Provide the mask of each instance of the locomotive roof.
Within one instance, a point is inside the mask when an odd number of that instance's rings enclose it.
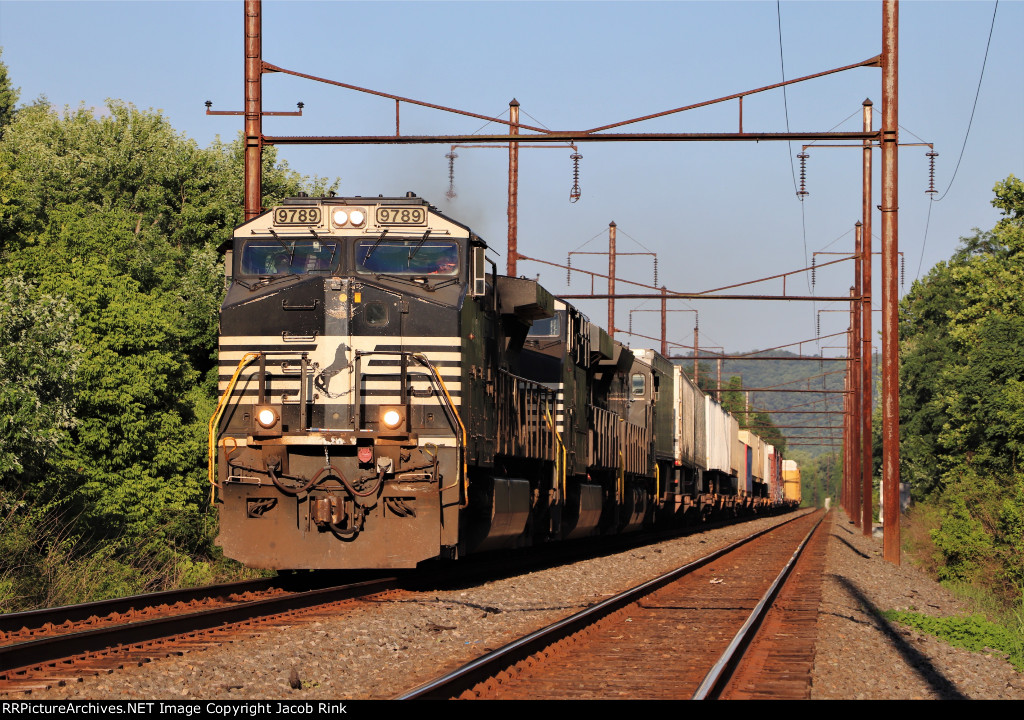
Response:
[[[266,209],[255,217],[238,225],[233,234],[237,236],[242,229],[255,223],[258,227],[266,224],[268,214],[272,213],[275,208],[331,205],[344,206],[352,205],[375,206],[398,206],[403,207],[418,206],[425,207],[428,213],[465,232],[473,242],[487,247],[487,243],[480,238],[470,227],[440,211],[437,207],[412,192],[408,192],[404,196],[386,197],[382,195],[375,197],[353,196],[346,197],[332,196],[311,197],[304,194],[283,199],[272,207]]]

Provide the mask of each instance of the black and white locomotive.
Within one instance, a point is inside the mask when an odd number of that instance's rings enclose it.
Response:
[[[227,555],[255,568],[411,568],[421,561],[704,518],[714,513],[766,512],[784,506],[779,454],[755,437],[740,444],[734,419],[692,384],[680,368],[651,350],[631,350],[533,280],[500,275],[474,232],[411,193],[401,198],[293,198],[236,228],[226,263],[230,281],[220,317],[220,405],[211,425],[211,476],[220,518],[219,542]]]

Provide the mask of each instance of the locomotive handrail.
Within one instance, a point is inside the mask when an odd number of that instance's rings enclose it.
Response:
[[[560,449],[560,452],[556,451],[556,488],[560,493],[559,500],[564,503],[566,495],[566,480],[567,450],[555,425],[552,419],[548,405],[545,399],[545,418],[553,434]]]
[[[245,367],[256,359],[264,356],[264,352],[247,352],[240,360],[225,391],[220,398],[216,409],[209,422],[208,465],[208,478],[211,485],[211,505],[215,500],[216,481],[215,476],[217,437],[219,433],[217,429],[221,418],[236,384],[241,372]]]
[[[497,424],[497,452],[513,456],[541,452],[544,460],[554,460],[557,453],[554,440],[543,429],[542,412],[545,405],[556,397],[555,391],[543,384],[501,369],[497,374],[496,392]]]
[[[655,459],[654,469],[655,475],[655,498],[658,498],[657,502],[661,502],[660,483],[660,466]]]
[[[446,399],[447,405],[451,411],[461,431],[460,455],[462,472],[461,485],[460,509],[468,508],[468,469],[466,456],[467,434],[459,413],[440,374],[423,353],[412,353],[412,357],[425,365],[440,385]],[[439,493],[460,483],[458,477],[455,483],[447,488],[439,488]]]

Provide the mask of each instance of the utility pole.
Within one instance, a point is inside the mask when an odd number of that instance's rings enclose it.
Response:
[[[863,456],[862,461],[862,531],[865,536],[870,536],[873,530],[872,493],[873,462],[872,431],[873,394],[872,389],[873,378],[872,321],[872,150],[870,141],[863,141],[862,240],[862,341],[863,347],[861,355],[862,431]],[[863,104],[863,129],[869,133],[872,128],[872,102],[867,98]]]
[[[517,203],[518,191],[518,166],[519,142],[512,139],[509,143],[509,158],[508,207],[507,274],[512,277],[517,277],[517,221],[518,207]],[[519,135],[519,110],[520,104],[514,99],[509,103],[510,111],[510,122],[509,133],[513,136]]]
[[[609,261],[608,284],[608,318],[607,331],[610,338],[614,339],[615,327],[614,313],[615,309],[615,283],[616,261],[616,225],[614,221],[609,222]]]
[[[245,198],[244,217],[247,222],[261,213],[261,196],[262,123],[262,81],[261,30],[261,0],[246,0],[244,5],[245,19],[245,39],[244,44],[245,64],[244,111],[244,192]]]
[[[898,0],[883,0],[882,81],[882,125],[881,129],[882,171],[881,215],[882,231],[882,303],[883,307],[882,330],[883,377],[882,398],[883,422],[883,466],[882,470],[884,519],[883,558],[896,565],[900,565],[900,518],[899,405],[898,284],[897,262],[898,258],[898,171]]]
[[[861,434],[862,424],[861,363],[862,342],[861,338],[862,316],[861,282],[863,246],[862,224],[859,220],[856,224],[855,235],[856,240],[855,283],[851,303],[852,318],[851,331],[852,368],[853,372],[851,386],[853,393],[851,397],[852,418],[851,473],[850,481],[853,500],[853,510],[852,519],[855,527],[861,527],[861,485],[862,439]]]

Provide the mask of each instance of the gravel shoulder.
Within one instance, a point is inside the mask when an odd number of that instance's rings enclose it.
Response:
[[[904,561],[899,567],[882,559],[882,537],[865,537],[841,511],[834,511],[818,623],[818,640],[812,683],[812,699],[1024,699],[1024,676],[1013,668],[1001,653],[981,653],[955,648],[914,629],[888,623],[877,614],[884,610],[911,610],[936,617],[969,614],[969,608],[938,583]]]

